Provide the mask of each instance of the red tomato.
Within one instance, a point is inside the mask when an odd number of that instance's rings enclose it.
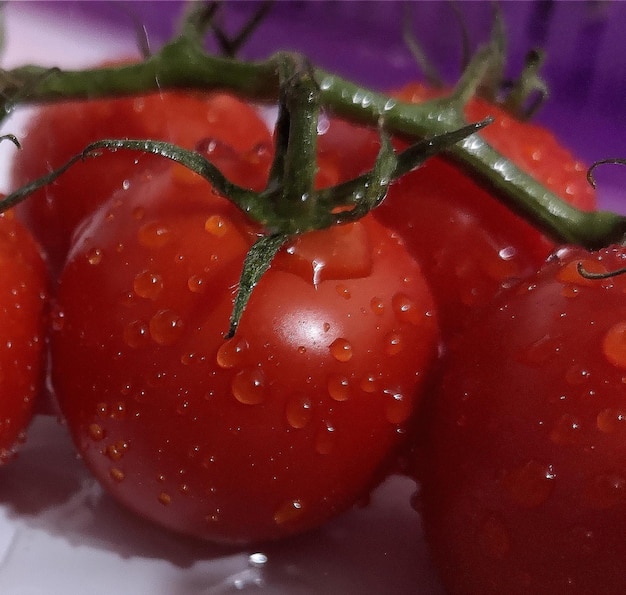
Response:
[[[423,486],[423,519],[436,563],[450,594],[583,594],[612,595],[624,592],[623,562],[626,557],[626,313],[626,275],[602,280],[584,278],[577,270],[578,263],[591,272],[615,271],[626,264],[626,248],[614,247],[591,254],[575,248],[562,251],[532,279],[506,294],[474,320],[451,347],[441,387],[433,400],[434,414],[429,418],[430,436]]]
[[[264,187],[266,175],[258,165],[263,163],[267,171],[270,162],[271,134],[255,109],[230,95],[218,93],[211,94],[168,92],[137,97],[60,103],[39,107],[31,121],[22,142],[23,148],[14,159],[11,172],[11,188],[17,188],[57,168],[92,142],[106,138],[123,138],[165,140],[192,149],[197,148],[205,153],[233,182],[257,189]],[[125,151],[105,152],[101,156],[75,165],[53,183],[38,191],[17,207],[18,216],[24,221],[43,245],[55,273],[61,269],[75,229],[82,219],[130,179],[134,171],[155,163],[160,157]],[[229,170],[233,155],[240,156],[237,169]]]
[[[46,300],[48,277],[47,270],[39,248],[26,229],[14,219],[12,213],[5,213],[0,216],[0,326],[2,337],[0,348],[0,464],[10,459],[32,416],[37,398],[43,387],[45,346],[44,312]]]
[[[438,331],[431,296],[418,266],[399,240],[371,217],[350,225],[304,235],[286,245],[255,289],[234,338],[224,341],[243,259],[257,232],[230,203],[214,195],[203,180],[170,164],[158,173],[137,179],[94,214],[76,241],[61,277],[52,341],[53,381],[73,439],[86,463],[112,496],[140,514],[172,530],[224,542],[247,542],[278,538],[314,527],[353,504],[378,480],[403,437],[403,428],[420,400],[420,386],[437,349]]]
[[[554,246],[535,229],[497,201],[490,192],[450,163],[436,156],[391,186],[387,198],[374,214],[385,225],[399,232],[410,250],[419,259],[437,301],[444,337],[459,330],[472,309],[486,305],[498,291],[534,273]],[[586,178],[586,168],[561,146],[551,133],[535,125],[518,121],[500,108],[475,97],[466,108],[467,121],[479,121],[490,115],[495,117],[495,122],[481,131],[481,135],[500,152],[564,199],[582,209],[591,210],[595,205],[594,192]],[[357,175],[373,163],[379,146],[376,132],[331,119],[327,132],[319,138],[320,152],[349,177]],[[433,91],[419,85],[410,85],[395,94],[401,100],[418,103],[435,95]]]

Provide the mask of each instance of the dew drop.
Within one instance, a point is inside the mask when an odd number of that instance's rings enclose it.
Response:
[[[347,377],[336,374],[330,374],[327,379],[327,386],[329,394],[333,400],[340,402],[348,400],[350,393],[349,381]]]
[[[205,230],[210,234],[216,237],[222,237],[228,233],[231,228],[231,224],[223,217],[219,215],[212,215],[206,219],[205,224]]]
[[[171,238],[171,230],[166,226],[158,222],[149,222],[141,227],[138,232],[138,240],[141,245],[147,248],[158,248],[167,244]]]
[[[187,284],[189,290],[194,293],[203,293],[207,290],[206,284],[206,280],[204,276],[195,274],[189,277]]]
[[[413,410],[413,404],[412,399],[398,392],[388,392],[391,398],[386,405],[385,414],[387,421],[393,424],[401,424],[407,421]]]
[[[329,347],[330,352],[333,358],[341,362],[347,362],[352,358],[353,352],[352,346],[350,342],[344,338],[338,338],[333,341]]]
[[[305,427],[310,423],[312,416],[312,404],[309,398],[301,394],[297,394],[287,399],[285,410],[286,419],[289,426],[295,429],[300,429]]]
[[[371,373],[366,375],[361,378],[359,385],[362,391],[370,394],[376,392],[377,388],[377,378],[375,374]]]
[[[112,479],[117,483],[121,483],[125,478],[125,473],[121,470],[115,467],[110,469],[109,474]]]
[[[262,567],[267,563],[268,559],[267,555],[260,552],[256,552],[249,555],[248,562],[252,567],[258,568]]]
[[[351,294],[349,288],[343,284],[338,284],[335,288],[336,291],[339,296],[345,299],[349,299],[351,298]]]
[[[232,394],[240,403],[248,405],[253,405],[261,403],[266,399],[267,391],[264,374],[260,368],[249,368],[239,371],[233,378],[231,385]]]
[[[217,363],[221,368],[228,369],[242,365],[244,353],[248,350],[249,345],[245,339],[237,335],[223,342],[218,349],[216,359]]]
[[[575,445],[580,443],[582,437],[581,434],[581,427],[578,419],[570,414],[563,414],[557,421],[550,433],[550,438],[553,443],[560,445]]]
[[[327,455],[333,451],[336,438],[334,426],[329,422],[323,422],[321,427],[317,433],[315,439],[315,449],[318,454]]]
[[[384,313],[384,306],[383,301],[381,298],[375,297],[370,300],[370,307],[373,313],[380,316]]]
[[[601,411],[597,416],[597,426],[599,430],[605,433],[612,433],[626,429],[626,410],[620,409],[607,408]]]
[[[149,323],[149,327],[150,335],[155,342],[160,345],[171,345],[181,338],[183,327],[183,322],[179,315],[169,309],[165,309],[157,312],[151,319]]]
[[[136,275],[133,281],[133,289],[136,295],[142,298],[155,300],[161,292],[163,288],[163,280],[160,275],[146,270]]]
[[[387,335],[385,341],[385,351],[389,356],[393,356],[401,352],[403,348],[403,344],[402,337],[399,332],[392,332]]]
[[[585,494],[587,500],[592,507],[598,509],[608,509],[618,506],[622,507],[626,498],[626,480],[621,475],[610,474],[599,474],[592,481],[588,482]]]
[[[323,325],[323,330],[325,333],[329,331],[331,327],[330,323],[326,322],[324,322]]]
[[[524,508],[531,508],[536,507],[542,504],[548,499],[552,492],[556,475],[553,470],[551,465],[545,465],[533,460],[510,471],[503,477],[501,483],[513,501],[520,506]]]
[[[171,497],[168,493],[164,492],[161,492],[158,496],[158,502],[165,506],[169,506],[171,503]]]
[[[97,265],[101,263],[103,255],[102,249],[95,248],[88,253],[86,257],[89,264],[93,265]]]
[[[608,330],[603,339],[602,350],[607,360],[613,365],[622,369],[626,369],[626,322],[622,321],[614,325]]]
[[[294,499],[286,502],[278,508],[274,515],[274,520],[276,524],[280,525],[293,522],[298,520],[306,510],[302,501],[298,499]]]
[[[128,443],[123,440],[118,440],[117,442],[108,445],[105,450],[105,455],[113,461],[119,461],[124,455],[128,448]]]
[[[398,321],[405,322],[415,325],[420,324],[422,317],[412,299],[403,293],[397,293],[392,298],[392,308]]]

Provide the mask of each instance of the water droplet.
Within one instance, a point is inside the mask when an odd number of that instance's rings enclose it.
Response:
[[[221,343],[217,352],[216,361],[221,368],[228,369],[238,366],[241,366],[244,360],[244,353],[248,350],[249,346],[248,342],[243,338],[237,335]]]
[[[255,552],[250,555],[248,559],[249,564],[254,567],[257,568],[263,567],[267,562],[268,560],[268,556],[260,552]]]
[[[338,284],[335,288],[336,291],[339,296],[345,299],[349,299],[351,298],[351,294],[349,288],[342,284]]]
[[[333,450],[336,438],[334,426],[329,422],[322,422],[322,426],[317,433],[315,439],[315,449],[319,454],[326,455],[330,454]]]
[[[147,248],[157,248],[165,246],[171,240],[171,230],[166,226],[158,222],[149,222],[141,227],[138,232],[138,240],[141,245]]]
[[[333,400],[341,402],[342,401],[346,401],[350,395],[350,387],[348,378],[344,376],[336,374],[330,374],[327,379],[327,386],[329,394]]]
[[[378,315],[382,315],[384,312],[384,306],[382,298],[374,297],[370,300],[370,307],[373,313]]]
[[[546,334],[545,336],[528,346],[523,355],[524,362],[530,365],[536,366],[540,366],[545,364],[558,354],[560,350],[560,341]]]
[[[376,392],[377,388],[377,378],[375,374],[371,373],[362,377],[359,384],[361,390],[367,393],[372,393]]]
[[[123,190],[128,190],[131,186],[131,181],[127,179],[124,179],[122,183],[122,186]]]
[[[582,437],[581,434],[581,427],[578,419],[570,414],[563,414],[557,421],[554,427],[550,433],[550,438],[555,444],[564,445],[572,445],[579,444]]]
[[[101,249],[96,248],[90,251],[89,251],[86,257],[89,264],[94,265],[98,265],[102,261],[103,253]]]
[[[509,495],[516,504],[525,508],[531,508],[536,507],[544,503],[549,497],[552,492],[556,475],[553,470],[551,465],[545,465],[533,460],[510,471],[502,478],[501,483]]]
[[[302,501],[298,499],[294,499],[286,502],[278,508],[274,515],[274,519],[275,523],[280,525],[297,521],[305,511],[305,507]]]
[[[171,497],[168,493],[164,492],[161,492],[158,496],[158,500],[161,504],[165,506],[169,506],[171,503]]]
[[[88,432],[92,440],[99,441],[103,439],[105,435],[104,429],[97,423],[93,423],[88,426]]]
[[[204,276],[195,274],[189,277],[187,285],[188,285],[188,289],[194,293],[204,293],[206,290],[206,280]]]
[[[115,467],[110,469],[109,474],[112,479],[117,483],[118,483],[122,482],[125,478],[125,473],[121,470]]]
[[[419,312],[413,300],[408,296],[402,293],[397,293],[392,298],[392,308],[399,322],[407,322],[416,325],[420,323],[422,319],[422,313]]]
[[[212,235],[216,237],[222,237],[228,233],[231,229],[231,225],[228,220],[223,217],[219,215],[213,215],[206,219],[205,224],[205,230]]]
[[[331,327],[331,326],[328,322],[324,322],[323,325],[323,330],[325,333],[329,331]]]
[[[163,280],[161,275],[145,270],[136,275],[133,281],[133,290],[139,297],[147,299],[155,300],[161,292],[163,288]]]
[[[626,409],[618,409],[608,408],[601,411],[597,416],[597,426],[599,430],[605,433],[613,433],[618,431],[622,431],[626,429]]]
[[[587,483],[585,493],[586,499],[593,508],[600,509],[607,509],[615,507],[622,507],[626,498],[626,480],[620,475],[608,473],[609,474],[600,474]]]
[[[119,440],[114,443],[108,445],[105,450],[105,455],[113,461],[119,461],[124,455],[128,448],[128,443],[123,440]]]
[[[613,365],[622,369],[626,369],[626,322],[622,321],[612,326],[606,333],[603,339],[602,350],[607,360]]]
[[[353,353],[352,346],[350,342],[344,338],[338,338],[333,341],[329,347],[330,353],[336,360],[341,362],[345,362],[349,361],[352,357]]]
[[[184,325],[182,320],[178,314],[169,309],[165,309],[157,312],[151,319],[149,323],[149,330],[152,338],[158,345],[170,345],[176,342],[181,337]]]
[[[312,415],[312,403],[307,396],[300,394],[296,394],[288,399],[286,403],[285,413],[288,425],[296,429],[300,429],[305,427],[310,423]]]
[[[586,382],[590,378],[590,374],[588,370],[578,365],[574,365],[566,372],[565,377],[566,381],[571,385],[580,385]]]
[[[233,378],[231,385],[232,394],[241,403],[249,405],[259,404],[265,400],[267,395],[267,389],[263,372],[258,366],[254,368],[249,368],[239,371]]]
[[[401,424],[407,421],[413,410],[413,399],[400,393],[392,391],[385,391],[391,398],[386,405],[385,414],[387,421],[394,424]]]
[[[401,352],[403,348],[403,344],[402,337],[399,332],[390,332],[387,336],[385,340],[385,351],[387,355],[392,356],[397,354]]]

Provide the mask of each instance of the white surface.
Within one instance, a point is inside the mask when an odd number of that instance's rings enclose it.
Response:
[[[266,562],[250,555],[260,552],[225,549],[172,536],[128,514],[102,493],[77,459],[64,429],[53,418],[37,417],[17,460],[0,469],[0,595],[214,595],[240,593],[351,595],[406,594],[434,595],[441,592],[434,580],[424,550],[418,516],[408,504],[414,487],[411,481],[393,477],[375,493],[369,506],[346,514],[319,531],[263,548]],[[86,23],[53,21],[46,12],[46,21],[27,2],[5,6],[7,42],[2,64],[5,68],[28,62],[75,67],[126,54],[134,48],[133,34],[91,29]],[[20,135],[20,120],[11,119],[5,129]],[[5,167],[8,153],[13,147],[0,147],[0,166]],[[0,169],[0,181],[4,180],[6,169]]]

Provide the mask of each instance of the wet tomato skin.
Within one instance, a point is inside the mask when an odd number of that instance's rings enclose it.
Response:
[[[31,419],[43,389],[45,369],[45,332],[48,285],[48,271],[40,249],[30,234],[14,217],[12,212],[4,212],[0,217],[0,330],[2,338],[0,346],[0,464],[7,462],[11,458]]]
[[[396,237],[369,216],[357,223],[299,237],[284,248],[255,289],[234,339],[224,340],[243,257],[258,232],[231,204],[211,193],[205,182],[176,166],[167,166],[114,197],[83,227],[61,276],[52,341],[53,380],[61,410],[84,461],[111,494],[136,512],[172,530],[212,540],[242,543],[273,539],[315,527],[364,496],[388,464],[419,401],[419,389],[438,347],[438,328],[431,296],[417,264]]]
[[[527,593],[616,594],[624,591],[622,565],[626,555],[626,382],[626,275],[605,279],[587,279],[576,270],[579,264],[589,272],[616,271],[626,264],[624,247],[612,247],[592,254],[577,248],[564,249],[533,278],[506,294],[472,322],[450,347],[440,388],[433,401],[423,482],[423,519],[435,560],[447,589],[453,594],[494,593]]]

